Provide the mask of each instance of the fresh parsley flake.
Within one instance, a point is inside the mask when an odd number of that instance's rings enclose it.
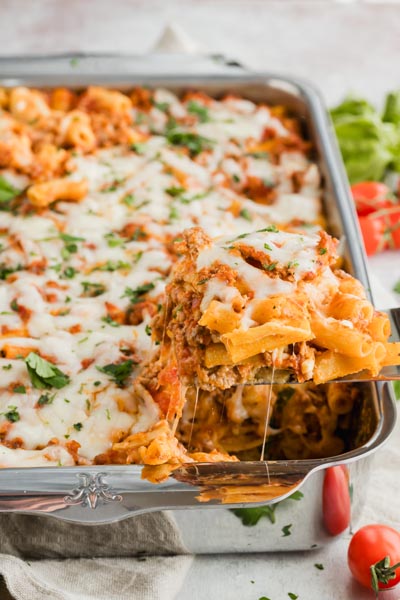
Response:
[[[62,275],[63,278],[70,279],[74,278],[74,277],[78,271],[74,268],[70,266],[69,266],[65,268]]]
[[[204,150],[211,148],[214,142],[211,140],[198,134],[191,132],[186,132],[175,129],[167,129],[166,136],[167,141],[172,145],[183,146],[187,148],[192,156],[196,156]]]
[[[18,393],[25,394],[26,393],[26,389],[24,385],[17,385],[13,387],[13,391],[14,393]]]
[[[289,524],[282,527],[282,537],[286,537],[290,535],[291,535],[291,530],[292,524]]]
[[[400,294],[400,279],[393,287],[393,291],[399,294]]]
[[[264,517],[268,518],[273,525],[276,522],[275,511],[277,504],[269,506],[264,506],[252,508],[232,509],[231,512],[241,520],[244,526],[255,526],[263,516]]]
[[[55,394],[51,395],[51,396],[48,394],[42,394],[39,398],[37,402],[38,406],[42,406],[47,405],[52,403],[55,397]]]
[[[9,411],[4,414],[5,418],[9,421],[14,423],[19,421],[20,420],[20,416],[18,411],[16,407],[14,406],[9,406]]]
[[[301,500],[304,496],[304,494],[300,491],[298,490],[289,496],[289,499],[297,501]]]
[[[80,422],[76,423],[73,426],[75,430],[79,431],[83,428],[83,424]]]
[[[250,222],[252,221],[252,217],[248,209],[247,208],[243,208],[240,212],[239,215],[246,220]]]
[[[149,336],[151,336],[152,332],[152,330],[150,326],[151,325],[146,325],[145,330],[146,334]]]
[[[264,244],[264,248],[269,251],[272,251],[272,248],[269,244],[265,243]]]
[[[275,262],[268,264],[264,264],[263,266],[264,270],[268,271],[272,271],[275,270],[278,263],[276,262]]]
[[[111,416],[109,408],[107,408],[106,411],[107,420],[111,420]]]
[[[232,176],[232,180],[236,183],[240,183],[241,179],[240,178],[237,174],[233,174]]]
[[[152,282],[145,284],[141,285],[134,289],[127,287],[124,292],[122,298],[128,297],[131,303],[133,304],[137,303],[141,300],[143,296],[155,288],[155,284]]]
[[[8,370],[12,369],[12,364],[10,364],[2,366],[3,371],[4,370]]]
[[[53,364],[39,356],[36,352],[30,352],[25,359],[26,366],[33,386],[38,389],[44,389],[54,387],[59,389],[67,385],[70,380],[69,376],[65,374]]]
[[[82,281],[81,284],[83,288],[83,291],[82,296],[85,297],[96,297],[106,292],[106,287],[104,284],[100,283],[96,283],[87,281]]]
[[[9,202],[19,195],[22,191],[17,189],[8,182],[4,177],[0,175],[0,210],[8,207]]]
[[[111,232],[112,233],[105,234],[104,237],[107,241],[107,245],[112,248],[114,247],[118,247],[124,245],[125,241],[125,240],[115,235],[115,233]]]
[[[319,563],[315,563],[314,565],[316,569],[317,568],[319,570],[324,570],[324,568],[323,564]]]
[[[327,252],[327,248],[323,247],[321,248],[319,248],[319,254],[322,255],[326,254]]]
[[[298,595],[295,594],[291,592],[289,592],[288,595],[291,600],[296,600],[298,599]]]
[[[187,111],[192,114],[197,116],[198,118],[200,123],[204,123],[209,121],[210,120],[209,116],[209,112],[207,108],[199,103],[194,101],[189,101],[187,105]]]
[[[124,262],[120,260],[116,261],[108,260],[105,264],[98,267],[93,270],[95,270],[112,272],[121,269],[128,269],[130,268],[130,264],[126,262]]]
[[[106,365],[102,367],[97,366],[96,368],[101,372],[107,374],[119,387],[123,386],[127,378],[131,375],[133,368],[135,364],[133,360],[129,359],[121,363],[111,364]]]
[[[166,188],[165,191],[167,194],[173,197],[175,197],[179,196],[185,192],[186,191],[185,188],[172,186],[173,187]]]
[[[104,317],[103,316],[101,320],[106,323],[113,327],[119,327],[120,325],[121,324],[114,320],[113,320],[111,316],[109,315],[108,315]]]

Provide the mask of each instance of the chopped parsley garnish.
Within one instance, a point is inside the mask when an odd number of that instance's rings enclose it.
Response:
[[[296,261],[290,261],[289,263],[288,261],[287,268],[289,269],[294,268],[299,266],[299,263]]]
[[[206,283],[208,281],[209,281],[210,278],[205,278],[197,282],[197,285],[202,285]]]
[[[235,183],[239,183],[241,181],[240,177],[236,174],[234,174],[233,173],[232,178]]]
[[[0,263],[0,280],[6,280],[9,275],[22,270],[22,265],[17,265],[16,267],[6,266],[5,263]]]
[[[73,426],[75,430],[79,431],[83,428],[83,424],[80,422],[78,422],[73,425]]]
[[[246,220],[251,222],[252,220],[252,218],[250,213],[247,208],[243,208],[240,212],[239,214],[242,218],[246,219]]]
[[[298,595],[295,594],[291,592],[289,592],[288,595],[291,600],[296,600],[298,599]]]
[[[111,417],[110,410],[111,409],[107,408],[106,411],[107,420],[111,420]]]
[[[275,270],[278,263],[276,262],[275,262],[268,264],[264,264],[263,266],[264,270],[268,271],[272,271]]]
[[[13,391],[14,393],[18,393],[25,394],[26,393],[26,389],[24,385],[18,385],[13,387]]]
[[[153,100],[153,106],[162,112],[167,112],[169,108],[169,103],[165,102],[158,102]]]
[[[55,395],[56,394],[51,395],[51,396],[48,394],[42,394],[39,398],[37,402],[38,405],[41,406],[47,405],[52,403],[54,401]]]
[[[116,179],[111,183],[109,184],[100,191],[103,193],[107,193],[112,192],[117,190],[119,186],[123,181],[123,179]]]
[[[258,599],[259,600],[271,600],[265,596],[263,596]]]
[[[179,219],[179,213],[176,207],[175,206],[171,206],[169,213],[169,220],[174,220]]]
[[[276,520],[275,514],[276,504],[269,506],[264,506],[252,508],[248,508],[234,509],[231,512],[236,516],[241,519],[243,525],[248,526],[255,526],[259,521],[263,517],[269,518],[270,522],[274,524]]]
[[[127,296],[132,304],[138,303],[142,299],[141,297],[149,292],[155,288],[155,284],[151,281],[150,283],[144,284],[134,289],[126,287],[122,298]]]
[[[282,537],[286,537],[290,535],[291,535],[291,530],[292,524],[289,524],[282,527]]]
[[[33,386],[38,389],[44,389],[54,387],[59,389],[67,385],[70,380],[69,376],[65,374],[53,364],[39,356],[36,352],[31,352],[25,359],[25,361],[30,378]]]
[[[393,290],[393,291],[399,294],[400,294],[400,280],[394,285]]]
[[[14,406],[10,406],[8,407],[10,410],[4,414],[5,418],[9,421],[15,423],[13,422],[17,422],[20,420],[20,416],[18,411],[16,407]]]
[[[3,371],[4,370],[8,370],[12,369],[12,364],[10,364],[2,366]]]
[[[18,312],[19,309],[18,304],[16,299],[13,299],[10,304],[10,308],[15,312]]]
[[[210,121],[208,109],[204,106],[197,102],[193,101],[189,101],[187,105],[187,111],[192,114],[197,116],[200,122],[200,123],[204,123]]]
[[[114,320],[113,320],[111,316],[108,315],[104,317],[103,316],[101,320],[106,323],[113,327],[119,327],[120,325],[121,324]]]
[[[125,240],[117,236],[116,235],[115,233],[111,232],[112,233],[105,234],[104,237],[107,241],[107,245],[112,248],[115,247],[122,246],[125,242]]]
[[[72,279],[76,275],[78,271],[74,268],[70,266],[69,266],[65,268],[62,275],[63,278]]]
[[[123,201],[127,206],[131,207],[134,206],[135,202],[135,198],[133,194],[129,193],[131,194],[127,194],[123,199]]]
[[[22,191],[17,189],[8,182],[4,177],[0,175],[0,210],[8,209],[9,202],[19,195]]]
[[[83,291],[82,296],[85,297],[96,297],[106,292],[106,287],[104,284],[100,283],[94,283],[86,281],[83,282],[81,282],[82,288],[83,286]]]
[[[269,251],[272,251],[272,248],[269,244],[265,243],[264,244],[264,248]]]
[[[319,563],[315,563],[314,565],[316,569],[317,568],[319,570],[324,570],[324,568],[323,564]]]
[[[319,248],[319,254],[322,255],[326,254],[327,252],[327,248],[321,247],[323,248]]]
[[[175,197],[179,196],[185,192],[186,191],[185,188],[172,186],[173,187],[166,188],[165,191],[167,194],[173,197]]]
[[[93,270],[95,270],[112,272],[121,269],[126,269],[130,268],[130,264],[126,262],[124,262],[120,260],[116,261],[108,260],[105,264],[98,267]]]
[[[167,131],[166,136],[168,143],[178,146],[183,146],[187,148],[192,156],[196,156],[204,150],[212,148],[213,141],[198,134],[191,132],[186,132],[173,129]]]
[[[297,501],[301,500],[304,496],[304,494],[300,491],[298,490],[291,494],[292,495],[288,498]]]
[[[267,232],[271,232],[278,233],[279,231],[279,230],[275,225],[271,225],[267,227],[257,231],[257,233]]]
[[[97,387],[100,385],[101,385],[101,381],[96,381],[92,384]]]
[[[107,374],[118,386],[122,387],[127,379],[131,374],[135,364],[133,360],[129,359],[121,363],[113,364],[113,363],[106,365],[102,367],[97,366],[96,368],[101,372]]]
[[[146,325],[145,330],[146,334],[149,336],[151,336],[152,332],[152,330],[150,326],[151,325]]]
[[[131,145],[131,149],[137,153],[137,154],[142,155],[144,154],[146,148],[146,144],[137,142]]]

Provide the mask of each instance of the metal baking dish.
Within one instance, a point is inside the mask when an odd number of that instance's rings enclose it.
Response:
[[[0,471],[0,512],[16,512],[49,516],[81,524],[107,524],[135,515],[162,510],[170,510],[186,552],[209,552],[300,550],[323,544],[330,539],[322,528],[322,509],[321,492],[325,469],[333,465],[348,464],[351,476],[353,517],[356,518],[365,497],[365,487],[372,453],[386,441],[394,426],[396,409],[390,384],[364,383],[370,426],[361,445],[339,456],[316,460],[303,460],[202,464],[184,466],[165,482],[155,485],[141,479],[141,466],[66,467],[7,469]],[[196,88],[217,96],[228,91],[236,92],[256,101],[284,104],[299,117],[314,144],[325,187],[325,209],[331,233],[343,239],[343,254],[347,268],[369,289],[368,277],[353,206],[349,196],[347,182],[325,109],[317,93],[308,85],[298,80],[277,75],[250,73],[234,63],[202,57],[193,58],[150,55],[146,57],[79,56],[55,57],[0,59],[0,86],[30,85],[40,87],[67,86],[78,87],[90,84],[101,84],[121,89],[137,85],[162,86],[178,92],[186,88]],[[273,504],[284,500],[275,513],[282,524],[291,523],[293,535],[282,537],[281,528],[264,518],[256,528],[244,527],[239,518],[226,509]],[[239,488],[241,493],[236,504],[224,504],[220,502],[222,492]],[[251,486],[264,491],[258,502],[247,503]],[[285,500],[299,487],[304,495],[301,501]],[[168,549],[160,542],[160,554]],[[215,498],[202,503],[207,494]]]

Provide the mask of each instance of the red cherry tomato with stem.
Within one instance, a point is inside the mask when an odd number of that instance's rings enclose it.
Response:
[[[367,181],[358,183],[352,185],[351,189],[357,212],[361,216],[365,216],[375,211],[383,208],[390,207],[394,205],[391,195],[390,189],[384,184],[380,182]]]
[[[359,216],[359,222],[364,242],[365,249],[368,256],[370,256],[382,251],[387,247],[387,243],[385,235],[385,232],[387,228],[384,218],[378,214],[376,215],[373,213],[367,216]]]
[[[364,586],[374,590],[377,595],[379,590],[388,589],[396,586],[400,580],[400,533],[392,528],[384,525],[380,525],[376,524],[363,527],[354,534],[350,543],[348,550],[348,563],[350,570],[357,581]]]

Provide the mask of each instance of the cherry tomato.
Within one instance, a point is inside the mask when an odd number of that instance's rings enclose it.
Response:
[[[354,534],[350,543],[348,551],[348,565],[355,579],[364,586],[372,589],[378,594],[378,590],[391,588],[397,585],[400,580],[400,533],[390,527],[383,525],[369,525],[362,528]]]
[[[373,213],[367,216],[359,216],[359,222],[364,242],[365,249],[368,256],[375,254],[384,250],[387,246],[387,241],[385,236],[385,232],[387,228],[384,217]]]
[[[393,202],[390,198],[390,189],[385,184],[378,182],[369,181],[357,183],[351,186],[352,195],[355,202],[357,213],[361,216],[365,216],[377,210],[384,208],[393,206]]]
[[[379,211],[379,216],[385,224],[385,235],[388,247],[400,249],[400,205]]]
[[[333,536],[338,535],[344,531],[350,525],[351,509],[351,504],[349,488],[349,480],[347,468],[342,465],[327,468],[325,472],[323,487],[323,519],[326,530]]]

